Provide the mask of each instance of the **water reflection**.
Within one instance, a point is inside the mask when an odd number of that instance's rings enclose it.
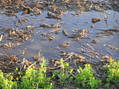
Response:
[[[111,55],[115,58],[118,59],[119,57],[119,50],[114,50],[105,46],[105,45],[109,45],[108,44],[119,48],[119,33],[116,33],[112,35],[104,36],[97,37],[97,35],[101,33],[105,30],[114,29],[118,29],[119,27],[119,13],[115,11],[111,10],[108,10],[104,12],[91,11],[82,13],[78,16],[73,15],[77,12],[73,11],[67,11],[65,12],[66,14],[62,16],[62,20],[58,20],[46,18],[47,14],[47,11],[44,11],[41,15],[37,16],[23,15],[21,17],[20,13],[18,13],[18,17],[21,18],[27,18],[28,20],[28,22],[24,23],[21,25],[17,27],[14,26],[14,23],[18,21],[17,20],[13,15],[13,17],[9,17],[3,14],[0,14],[0,24],[1,28],[5,28],[5,27],[10,28],[24,28],[25,26],[32,25],[36,27],[33,31],[33,37],[28,40],[23,42],[20,46],[17,46],[12,49],[7,50],[2,48],[0,48],[0,52],[2,53],[6,53],[10,55],[18,55],[22,57],[29,58],[30,58],[34,56],[44,56],[47,58],[52,58],[50,57],[56,58],[60,58],[59,52],[61,51],[72,52],[80,54],[88,58],[91,56],[94,56],[94,58],[92,59],[100,59],[101,56],[107,55]],[[43,28],[39,26],[42,24],[57,24],[55,23],[61,24],[61,32],[60,30],[58,34],[53,33],[49,34],[55,36],[55,39],[54,39],[50,41],[46,39],[47,40],[43,40],[43,36],[42,38],[41,34],[44,33],[48,34],[47,33],[56,28]],[[89,31],[88,37],[85,38],[79,41],[76,41],[72,39],[65,36],[62,32],[63,29],[67,30],[68,33],[71,34],[74,32],[72,31],[86,29]],[[60,44],[62,44],[65,42],[69,42],[70,44],[71,45],[67,48],[64,48],[60,47]],[[85,51],[89,50],[97,51],[100,55],[98,58],[96,56],[95,58],[95,54],[88,52]],[[94,17],[102,19],[101,20],[101,21],[94,24],[91,21],[92,18],[96,18]],[[107,21],[104,20],[105,17],[107,17]],[[3,30],[1,29],[0,32],[4,32]],[[96,41],[96,45],[94,42],[91,41]],[[82,50],[86,52],[83,53]]]

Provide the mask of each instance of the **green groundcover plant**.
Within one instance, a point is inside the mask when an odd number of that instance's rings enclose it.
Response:
[[[78,71],[77,69],[78,73],[79,74],[77,74],[75,83],[80,86],[85,87],[83,88],[93,89],[97,89],[99,86],[101,81],[96,79],[93,72],[90,64],[85,64],[84,70],[82,67],[79,67]]]
[[[115,83],[119,83],[119,61],[114,61],[110,60],[109,65],[105,66],[107,67],[107,74],[108,72],[107,77],[107,81],[109,84],[113,83],[117,84]]]
[[[53,86],[51,82],[50,84],[50,78],[46,77],[46,70],[47,70],[46,66],[46,62],[44,60],[41,64],[39,69],[37,70],[36,70],[32,68],[27,69],[24,76],[22,77],[20,82],[19,85],[19,89],[51,89]]]
[[[46,70],[47,70],[45,61],[44,60],[41,64],[39,69],[37,70],[34,68],[28,68],[20,79],[16,80],[14,80],[12,76],[14,75],[12,74],[3,74],[2,70],[1,72],[0,70],[0,89],[51,89],[53,86],[51,82],[49,81],[51,81],[50,78],[49,79],[46,75]]]
[[[13,77],[11,73],[9,74],[4,74],[1,70],[0,72],[0,89],[17,89],[17,82],[11,80],[13,80]]]
[[[111,84],[118,84],[119,82],[119,61],[110,61],[108,65],[105,66],[107,70],[107,78],[103,81],[107,81],[105,82],[104,82],[96,78],[94,74],[94,70],[92,68],[90,64],[85,64],[84,68],[81,67],[80,66],[74,74],[74,70],[70,67],[69,63],[65,62],[62,58],[59,62],[60,62],[60,69],[56,70],[52,70],[53,75],[49,77],[47,75],[47,67],[45,60],[42,61],[39,65],[39,69],[34,68],[36,67],[31,67],[27,68],[25,72],[17,72],[16,70],[17,75],[21,76],[17,78],[14,78],[15,74],[16,73],[2,73],[4,72],[0,71],[0,89],[57,89],[57,85],[55,85],[55,82],[62,86],[63,85],[72,84],[70,83],[78,85],[80,87],[82,87],[88,89],[96,89],[103,83],[108,86]],[[58,78],[55,77],[57,76]]]
[[[53,74],[52,79],[55,80],[56,80],[56,75],[58,78],[57,82],[61,84],[62,85],[64,85],[71,82],[73,78],[72,75],[73,70],[74,69],[70,68],[69,63],[65,62],[62,58],[60,61],[60,69],[58,70],[53,71]]]

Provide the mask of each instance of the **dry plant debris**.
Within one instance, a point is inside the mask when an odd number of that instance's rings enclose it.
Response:
[[[101,21],[101,19],[99,18],[92,18],[92,23],[95,23]]]

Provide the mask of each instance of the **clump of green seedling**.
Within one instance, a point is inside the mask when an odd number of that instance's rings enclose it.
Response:
[[[17,82],[15,81],[13,81],[13,77],[11,73],[6,74],[4,73],[0,70],[0,89],[17,89]]]
[[[40,65],[40,67],[37,71],[35,68],[29,68],[25,71],[24,75],[22,72],[17,73],[22,77],[18,79],[13,79],[13,76],[15,76],[11,73],[6,74],[1,71],[0,72],[0,89],[50,89],[54,86],[53,85],[50,81],[51,81],[50,78],[49,79],[46,75],[47,68],[46,67],[46,63],[44,59]]]
[[[47,68],[46,67],[46,63],[43,59],[43,62],[41,64],[39,69],[37,70],[33,68],[28,68],[25,73],[25,74],[21,79],[20,83],[19,84],[19,89],[51,89],[53,86],[51,82],[50,84],[50,78],[46,77],[46,72]]]
[[[106,66],[107,70],[107,74],[108,72],[107,77],[107,82],[108,84],[115,83],[119,83],[119,61],[114,61],[110,60],[109,64]]]
[[[52,76],[55,80],[57,75],[58,78],[58,82],[62,85],[63,85],[70,82],[73,78],[72,75],[73,69],[70,68],[68,63],[66,62],[62,59],[60,61],[60,68],[62,69],[53,71],[53,76]]]
[[[96,79],[93,72],[90,64],[85,64],[85,68],[84,69],[81,67],[79,67],[78,71],[77,69],[78,73],[79,74],[77,74],[75,83],[79,86],[91,89],[97,89],[99,86],[101,81]]]

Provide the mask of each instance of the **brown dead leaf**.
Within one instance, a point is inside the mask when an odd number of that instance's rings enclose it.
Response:
[[[101,21],[101,19],[99,18],[92,18],[92,23],[95,23]]]

